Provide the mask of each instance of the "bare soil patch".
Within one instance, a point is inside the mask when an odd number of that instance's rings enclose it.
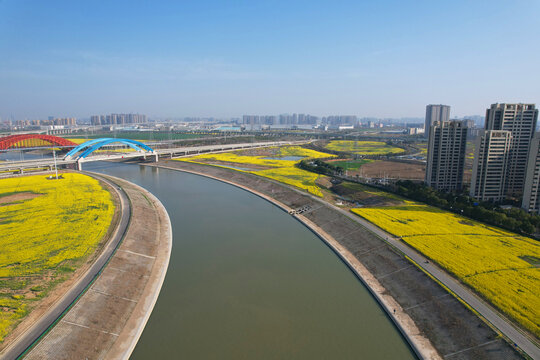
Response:
[[[360,174],[367,177],[378,178],[386,177],[391,178],[415,180],[422,180],[425,176],[425,165],[413,163],[408,163],[392,161],[375,161],[363,165],[360,170],[353,172],[349,172],[353,175]]]
[[[199,161],[199,162],[211,165],[230,167],[241,169],[254,170],[252,171],[259,170],[264,170],[272,168],[270,167],[260,165],[243,163],[242,164],[231,162],[220,161],[214,160],[208,160],[202,159],[197,161]]]
[[[21,193],[12,194],[5,196],[0,196],[0,205],[9,205],[12,203],[18,202],[35,198],[36,197],[41,196],[41,194],[28,192],[19,192]]]
[[[247,156],[279,156],[280,152],[279,148],[275,147],[277,148],[258,148],[235,151],[234,152],[240,155]]]

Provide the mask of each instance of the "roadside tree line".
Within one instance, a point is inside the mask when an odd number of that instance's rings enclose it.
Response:
[[[540,216],[536,214],[531,214],[517,208],[504,209],[495,204],[488,202],[478,202],[474,199],[464,194],[440,192],[421,183],[416,183],[409,180],[401,180],[392,184],[382,185],[364,184],[377,188],[402,196],[409,199],[421,202],[459,214],[481,222],[499,227],[514,232],[524,235],[533,236],[537,238],[540,226]],[[335,166],[320,159],[308,160],[303,160],[297,165],[302,169],[324,175],[337,177],[343,180],[351,180],[343,178],[344,170],[341,166]]]

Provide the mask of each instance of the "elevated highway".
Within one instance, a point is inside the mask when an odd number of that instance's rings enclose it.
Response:
[[[276,141],[274,142],[260,142],[246,143],[181,147],[166,149],[159,149],[152,152],[144,151],[135,151],[122,153],[106,154],[97,154],[95,153],[90,156],[82,158],[56,158],[56,167],[63,168],[74,166],[78,169],[82,170],[83,163],[97,161],[140,159],[143,161],[157,161],[161,158],[169,158],[192,155],[204,153],[230,151],[243,149],[289,145],[296,145],[306,143],[306,141]],[[24,173],[25,171],[44,170],[54,170],[55,162],[54,158],[44,158],[44,159],[20,161],[10,161],[0,162],[0,176],[3,174],[10,174],[14,172]]]

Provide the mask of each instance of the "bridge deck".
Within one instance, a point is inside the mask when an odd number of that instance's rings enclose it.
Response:
[[[171,148],[169,149],[159,149],[152,152],[131,152],[102,155],[94,155],[81,159],[56,159],[57,167],[61,167],[77,163],[79,164],[87,162],[126,159],[145,157],[152,157],[157,155],[158,157],[170,157],[212,152],[229,151],[249,148],[292,145],[306,143],[306,141],[277,141],[275,142],[266,142],[246,143],[234,144],[212,145]],[[0,172],[7,172],[38,168],[50,168],[54,166],[54,159],[46,159],[19,161],[10,161],[0,162]]]

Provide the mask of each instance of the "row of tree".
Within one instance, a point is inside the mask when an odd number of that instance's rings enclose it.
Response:
[[[460,214],[484,223],[500,227],[507,230],[521,234],[537,237],[540,227],[540,215],[529,213],[517,208],[504,209],[490,202],[478,202],[474,199],[463,194],[440,192],[422,183],[416,183],[409,180],[402,180],[390,185],[376,187],[395,193],[401,196]],[[297,165],[302,169],[320,174],[331,176],[339,176],[343,175],[344,171],[343,167],[333,165],[317,158],[312,160],[303,160]]]
[[[318,159],[310,159],[308,160],[302,160],[298,165],[301,169],[321,174],[330,176],[341,175],[343,174],[344,170],[341,166],[335,166],[331,164]]]

